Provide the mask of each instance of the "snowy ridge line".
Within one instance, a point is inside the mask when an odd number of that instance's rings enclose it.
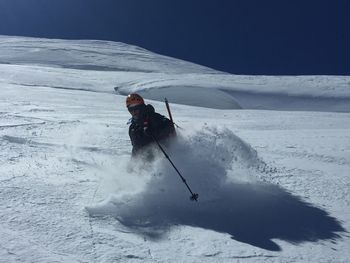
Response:
[[[205,87],[193,86],[173,85],[165,85],[163,86],[159,86],[155,88],[137,88],[136,92],[145,98],[153,100],[164,101],[164,98],[171,98],[171,103],[209,108],[220,109],[242,109],[238,101],[233,97],[229,95],[225,92],[218,89],[209,88]],[[118,89],[117,93],[121,95],[127,95],[130,91],[128,90]]]
[[[275,97],[276,96],[285,96],[293,98],[332,99],[350,99],[350,92],[347,90],[350,85],[346,81],[350,81],[350,76],[343,76],[344,80],[337,80],[341,83],[338,91],[334,88],[329,88],[327,84],[313,85],[312,79],[316,76],[297,76],[293,77],[273,76],[256,76],[254,79],[249,76],[233,75],[224,73],[213,76],[209,74],[185,74],[180,76],[173,74],[165,74],[162,76],[153,75],[151,79],[146,78],[135,83],[130,88],[128,85],[119,87],[120,92],[124,94],[131,91],[143,91],[147,89],[157,89],[187,87],[190,88],[205,88],[224,91],[232,94],[263,95]],[[337,76],[318,76],[320,79],[328,77],[337,79]],[[302,87],[312,91],[305,91],[301,90]],[[247,79],[246,82],[241,82],[240,79]],[[295,88],[294,86],[303,86]],[[285,77],[286,81],[282,81]]]
[[[250,84],[240,85],[235,84],[235,78],[239,78],[239,76],[231,76],[231,82],[215,84],[212,78],[205,75],[197,76],[206,79],[196,83],[193,79],[195,76],[187,76],[175,78],[169,78],[165,76],[163,80],[159,79],[154,80],[142,81],[131,85],[119,86],[115,88],[116,94],[126,95],[132,92],[137,92],[146,98],[161,101],[166,97],[171,99],[173,103],[217,109],[255,109],[278,110],[305,111],[320,111],[343,112],[350,112],[350,96],[347,92],[337,93],[325,92],[326,88],[320,89],[318,93],[316,88],[312,86],[312,92],[291,91],[286,88],[278,90],[277,86],[278,84],[277,80],[272,78],[270,80],[272,88],[265,84],[260,87],[256,84],[252,85],[256,88],[250,88]],[[220,82],[220,75],[215,76]],[[221,75],[224,80],[229,77]],[[304,87],[306,89],[311,87]]]
[[[155,53],[139,47],[118,42],[95,40],[73,40],[49,39],[22,37],[0,36],[0,55],[2,63],[21,64],[33,65],[38,64],[54,67],[71,67],[69,68],[108,70],[113,69],[114,72],[121,71],[144,72],[161,72],[182,73],[191,72],[195,73],[206,72],[215,73],[215,70],[199,65],[179,59],[169,57]]]
[[[204,86],[199,86],[187,84],[176,84],[175,80],[173,85],[167,84],[162,84],[159,80],[154,82],[159,82],[156,87],[148,86],[143,87],[144,83],[140,85],[134,84],[138,88],[133,91],[143,95],[146,99],[152,99],[162,101],[162,97],[168,97],[172,99],[172,102],[182,104],[194,106],[199,105],[203,107],[229,109],[269,109],[292,110],[308,110],[327,111],[329,107],[331,111],[344,112],[348,112],[350,107],[347,106],[350,104],[350,96],[331,96],[323,94],[318,95],[308,94],[291,94],[273,91],[255,91],[238,89],[236,90],[231,88],[225,87],[212,88]],[[116,93],[122,95],[128,95],[130,92],[130,88],[114,87]],[[229,97],[232,101],[231,104],[222,104],[229,101]],[[217,97],[220,93],[224,93],[221,97]],[[214,99],[213,103],[210,99]],[[221,100],[221,104],[217,103]]]

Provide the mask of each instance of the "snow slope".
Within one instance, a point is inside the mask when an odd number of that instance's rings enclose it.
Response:
[[[347,262],[350,257],[349,217],[350,193],[350,149],[349,76],[312,76],[297,77],[243,76],[230,75],[182,61],[158,55],[126,44],[98,41],[67,41],[1,36],[0,41],[0,164],[0,262],[316,262]],[[175,120],[180,127],[178,140],[166,149],[170,156],[181,171],[194,191],[199,193],[199,202],[189,202],[189,193],[165,158],[155,150],[156,160],[146,166],[142,161],[129,165],[130,147],[126,123],[130,115],[124,108],[124,94],[137,90],[148,98],[163,100],[164,95],[172,102],[182,103],[171,105]],[[162,114],[167,114],[163,102],[147,100]]]

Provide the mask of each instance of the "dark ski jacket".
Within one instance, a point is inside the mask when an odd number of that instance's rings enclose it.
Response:
[[[171,137],[175,134],[174,126],[169,119],[160,114],[155,112],[153,105],[148,104],[142,111],[140,118],[137,120],[131,119],[131,123],[129,127],[129,134],[133,148],[132,149],[132,155],[136,157],[144,147],[154,143],[153,137],[160,141],[167,139]]]

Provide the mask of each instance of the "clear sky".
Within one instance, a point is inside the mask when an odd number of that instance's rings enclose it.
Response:
[[[315,74],[350,75],[350,0],[0,0],[0,34],[71,39],[98,39],[118,41],[137,45],[155,52],[183,59],[224,71],[239,74]]]

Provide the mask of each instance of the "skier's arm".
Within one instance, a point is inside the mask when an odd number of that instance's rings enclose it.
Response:
[[[174,129],[172,124],[170,120],[163,116],[159,114],[156,114],[152,120],[151,126],[148,128],[151,128],[145,132],[148,133],[152,133],[156,138],[161,140],[162,139],[168,138],[174,131]]]

